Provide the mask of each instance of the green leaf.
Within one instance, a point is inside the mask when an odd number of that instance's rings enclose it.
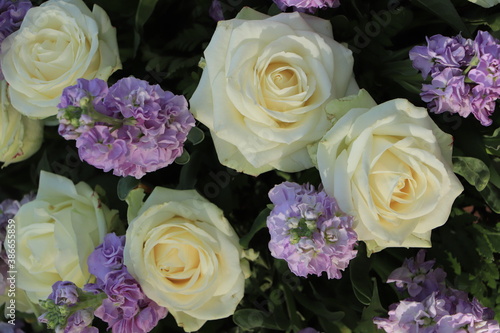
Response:
[[[179,165],[183,165],[187,164],[190,160],[190,155],[184,148],[182,155],[176,158],[174,162]]]
[[[416,3],[437,16],[447,23],[459,32],[466,36],[471,35],[467,27],[458,13],[453,4],[450,0],[412,0],[412,2]]]
[[[205,136],[204,132],[200,129],[197,127],[193,127],[188,134],[187,139],[188,140],[194,145],[196,145],[200,143],[204,140]]]
[[[139,0],[135,18],[134,46],[134,56],[137,51],[142,33],[144,25],[150,17],[153,12],[158,0]]]
[[[133,219],[137,216],[139,211],[142,207],[144,203],[144,201],[145,193],[143,188],[135,188],[130,191],[125,199],[128,205],[127,214],[127,220],[129,224]]]
[[[464,177],[471,185],[475,186],[478,191],[482,191],[488,183],[490,178],[490,174],[488,166],[481,160],[473,157],[458,156],[453,158],[453,171],[458,174]]]
[[[491,155],[493,155],[500,156],[500,127],[494,131],[493,135],[489,136],[484,136],[484,141],[487,153]]]
[[[340,321],[346,314],[342,311],[331,311],[327,309],[324,303],[318,300],[313,300],[307,297],[306,294],[298,292],[294,294],[295,297],[300,304],[312,312],[319,317],[321,317],[331,322]]]
[[[373,292],[370,298],[369,305],[363,309],[361,320],[358,325],[353,332],[366,333],[374,333],[378,332],[377,328],[373,323],[373,317],[377,317],[385,315],[387,313],[381,304],[378,291],[377,283],[375,278],[372,278],[372,283],[370,283],[373,287]]]
[[[118,182],[117,187],[117,194],[120,200],[124,201],[127,197],[130,191],[137,187],[139,185],[140,181],[134,177],[130,176],[129,176],[121,178]]]
[[[356,257],[350,262],[349,269],[350,277],[354,293],[356,297],[361,303],[365,305],[369,305],[371,300],[371,296],[373,291],[371,287],[372,283],[370,281],[369,272],[371,267],[371,263],[366,253],[366,246],[362,242],[358,248],[358,253]]]
[[[242,309],[234,312],[233,319],[234,323],[240,327],[244,330],[252,330],[256,328],[265,328],[279,330],[280,328],[276,323],[273,316],[269,313],[254,309]]]
[[[500,214],[500,189],[490,183],[488,183],[486,187],[480,192],[481,196],[485,199],[486,203],[495,213]]]
[[[255,220],[249,232],[244,236],[240,239],[240,244],[244,249],[248,248],[249,244],[249,243],[256,233],[262,229],[266,227],[266,222],[267,218],[270,213],[271,210],[268,208],[264,208],[259,214]]]

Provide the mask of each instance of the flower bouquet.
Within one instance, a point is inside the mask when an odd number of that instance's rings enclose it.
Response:
[[[0,0],[0,286],[1,332],[128,333],[165,332],[284,332],[307,333],[500,332],[500,1],[494,0],[153,0]]]

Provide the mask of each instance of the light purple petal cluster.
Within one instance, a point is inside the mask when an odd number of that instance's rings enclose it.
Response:
[[[3,295],[5,292],[7,284],[6,277],[7,279],[7,271],[9,271],[8,260],[8,255],[6,251],[4,246],[4,242],[7,241],[7,229],[9,224],[9,220],[14,218],[21,206],[26,203],[34,200],[35,196],[34,194],[26,194],[20,201],[9,199],[4,200],[0,204],[0,295]]]
[[[134,333],[148,332],[154,328],[160,320],[167,315],[167,309],[158,305],[144,294],[139,284],[128,272],[127,268],[123,264],[123,250],[125,243],[125,236],[116,236],[113,232],[105,236],[103,243],[95,249],[88,259],[89,271],[96,276],[96,283],[86,285],[84,289],[91,292],[104,292],[107,296],[99,307],[95,310],[94,314],[106,322],[113,332]]]
[[[27,12],[32,6],[31,1],[27,0],[19,0],[15,1],[11,0],[0,0],[0,53],[1,51],[1,45],[5,38],[11,34],[19,29],[24,18]],[[0,67],[0,80],[4,79],[3,75]]]
[[[80,158],[90,164],[107,172],[112,170],[114,175],[140,178],[149,172],[155,171],[170,164],[183,153],[183,147],[188,133],[195,124],[194,118],[188,109],[188,102],[183,96],[162,90],[159,85],[151,85],[146,81],[128,77],[118,81],[108,89],[104,81],[96,79],[90,81],[79,79],[77,85],[66,88],[61,98],[58,116],[60,122],[59,131],[66,139],[75,139]]]
[[[73,305],[77,303],[79,299],[78,296],[78,288],[73,282],[69,281],[58,281],[52,285],[52,293],[46,298],[53,300],[56,305]]]
[[[267,224],[271,237],[269,248],[275,258],[286,260],[291,271],[298,276],[306,277],[309,273],[320,276],[323,272],[327,273],[328,278],[341,278],[341,271],[347,267],[350,260],[356,256],[357,252],[354,248],[357,243],[357,236],[352,227],[353,217],[344,214],[340,210],[335,199],[329,196],[323,191],[316,191],[312,185],[307,184],[302,186],[295,183],[285,182],[272,188],[269,195],[274,207],[267,219]]]
[[[409,56],[413,63],[413,67],[421,72],[424,80],[430,75],[432,83],[423,85],[421,96],[422,100],[427,103],[431,112],[438,113],[447,112],[456,113],[463,117],[467,117],[471,112],[484,126],[488,126],[493,122],[489,118],[495,109],[496,102],[500,97],[500,41],[496,39],[487,32],[480,30],[474,40],[466,39],[459,35],[452,38],[440,35],[435,35],[427,39],[427,46],[416,46],[409,52]]]
[[[476,298],[470,300],[466,292],[447,287],[445,283],[446,272],[439,268],[433,269],[434,260],[425,261],[425,250],[420,250],[415,259],[406,259],[402,267],[391,273],[387,282],[395,282],[400,291],[407,291],[410,296],[400,302],[392,304],[389,308],[389,318],[374,318],[374,322],[378,328],[391,333],[403,332],[418,333],[474,332],[491,333],[500,333],[499,323],[493,320],[494,314],[491,309],[482,306]]]
[[[333,8],[340,6],[340,0],[273,0],[280,9],[280,10],[285,11],[288,7],[292,7],[294,11],[306,12],[313,13],[318,9]]]

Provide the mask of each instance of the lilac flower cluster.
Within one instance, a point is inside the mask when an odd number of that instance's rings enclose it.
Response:
[[[27,0],[19,0],[15,1],[11,0],[0,0],[0,46],[6,37],[19,29],[24,18],[27,12],[32,6],[31,1]],[[0,81],[4,78],[1,71],[1,66],[0,69]],[[1,53],[1,47],[0,50]]]
[[[272,188],[269,195],[274,207],[267,219],[267,224],[271,237],[269,248],[275,258],[286,260],[291,271],[298,276],[306,277],[309,273],[320,276],[323,271],[327,273],[328,278],[341,278],[341,271],[347,267],[350,260],[356,256],[357,252],[354,247],[357,243],[357,236],[352,227],[353,217],[344,214],[340,210],[335,199],[329,196],[323,191],[316,191],[312,185],[307,184],[302,186],[295,183],[285,182]]]
[[[119,176],[133,176],[139,179],[149,172],[155,171],[170,164],[183,153],[183,146],[188,133],[195,123],[193,116],[189,111],[187,101],[183,96],[162,90],[159,85],[151,85],[146,81],[128,77],[118,81],[108,89],[107,84],[99,79],[88,80],[79,79],[76,85],[65,88],[58,106],[59,133],[68,140],[76,140],[80,158],[90,164],[107,172],[113,169],[113,174]]]
[[[285,11],[288,7],[292,7],[294,11],[314,13],[317,9],[334,8],[340,6],[340,0],[273,0],[280,10]]]
[[[90,292],[99,293],[104,292],[107,296],[99,307],[95,310],[94,314],[106,322],[113,332],[132,333],[148,332],[154,328],[160,320],[167,315],[167,309],[158,305],[144,294],[137,281],[129,274],[127,269],[123,262],[123,251],[125,243],[125,236],[116,236],[113,232],[105,236],[103,243],[97,247],[93,253],[89,256],[88,261],[89,272],[96,276],[96,283],[86,285],[83,289]]]
[[[387,282],[395,282],[399,291],[408,292],[409,297],[389,307],[389,318],[374,318],[374,322],[378,328],[390,333],[401,332],[417,333],[465,332],[500,333],[500,326],[493,318],[494,314],[490,309],[482,306],[477,299],[469,300],[468,293],[447,287],[445,282],[446,274],[441,268],[432,269],[434,261],[425,261],[425,250],[420,250],[415,259],[407,259],[402,266],[391,273]]]
[[[496,39],[487,32],[480,30],[474,40],[464,38],[459,35],[451,38],[440,35],[435,35],[427,39],[427,46],[416,46],[409,52],[409,56],[413,63],[413,67],[421,72],[424,80],[430,75],[432,84],[424,84],[422,88],[421,97],[423,101],[428,103],[430,111],[436,113],[448,112],[457,113],[464,118],[471,114],[484,126],[489,126],[493,122],[489,118],[496,108],[496,102],[500,97],[500,41]]]
[[[54,329],[56,333],[97,333],[100,331],[95,327],[91,326],[94,317],[92,303],[96,301],[91,298],[90,305],[84,292],[72,282],[68,281],[57,281],[52,287],[52,293],[48,296],[47,300],[41,301],[40,304],[46,311],[37,319],[41,323],[47,324],[48,328]]]
[[[17,213],[20,207],[24,204],[33,200],[36,197],[32,194],[26,194],[20,201],[9,199],[4,200],[0,204],[0,295],[3,295],[5,292],[7,284],[6,277],[7,279],[7,271],[9,271],[8,260],[9,258],[4,246],[4,242],[7,242],[7,229],[9,224],[9,220],[13,218]]]

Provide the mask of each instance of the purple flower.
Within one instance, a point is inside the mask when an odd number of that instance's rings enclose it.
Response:
[[[217,22],[223,20],[224,20],[224,18],[222,6],[220,1],[218,0],[213,0],[209,9],[209,15],[213,20]]]
[[[313,328],[309,327],[302,329],[297,333],[320,333],[320,332]]]
[[[18,320],[16,320],[14,325],[11,324],[6,322],[0,322],[0,332],[5,333],[25,333],[23,329],[24,327],[24,323]]]
[[[56,281],[52,286],[52,293],[48,297],[48,299],[53,300],[56,305],[72,305],[77,303],[79,299],[78,298],[78,288],[73,282],[69,281]]]
[[[436,113],[442,113],[447,111],[453,113],[457,113],[463,117],[467,117],[472,111],[469,95],[471,87],[465,83],[465,78],[460,70],[452,68],[445,68],[442,72],[433,77],[431,84],[424,84],[422,88],[422,93],[420,94],[423,101],[428,103],[429,111]]]
[[[123,266],[123,251],[125,243],[125,236],[118,236],[114,233],[109,233],[104,238],[103,243],[96,248],[89,256],[87,261],[89,270],[90,273],[97,277],[98,280],[104,281],[108,273],[114,270],[120,270]]]
[[[416,46],[409,51],[409,56],[413,63],[413,67],[421,72],[424,79],[430,74],[433,76],[448,67],[454,68],[467,67],[473,56],[473,48],[472,41],[468,39],[465,39],[459,35],[452,38],[443,36],[438,34],[427,38],[427,46]]]
[[[348,265],[349,261],[355,257],[357,252],[354,248],[358,237],[352,228],[352,217],[344,214],[340,210],[335,200],[327,195],[324,191],[315,191],[314,187],[307,184],[303,186],[288,181],[274,187],[268,194],[274,207],[267,219],[267,224],[271,237],[269,248],[275,258],[286,260],[291,271],[297,275],[305,277],[309,274],[321,275],[323,271],[327,272],[328,278],[341,278],[341,273]]]
[[[156,303],[145,296],[136,280],[129,274],[125,267],[120,270],[114,270],[107,274],[104,283],[104,291],[108,296],[96,310],[95,315],[105,321],[114,332],[128,332],[133,333],[148,332],[155,327],[160,319],[164,318],[167,314],[167,309],[156,304]]]
[[[84,309],[78,310],[68,317],[66,326],[64,330],[60,329],[61,333],[97,333],[99,332],[98,328],[91,326],[92,322],[94,318],[93,312],[93,308]],[[58,333],[58,330],[55,331]]]
[[[486,54],[498,54],[500,49],[499,40],[493,37],[489,32],[485,31],[478,31],[475,39],[474,40],[474,47],[477,57],[480,58]]]
[[[76,139],[80,158],[90,164],[107,172],[112,170],[114,175],[141,178],[148,172],[152,172],[171,164],[178,157],[182,155],[184,143],[190,130],[194,125],[194,119],[188,108],[187,100],[183,97],[161,89],[159,85],[151,85],[145,81],[130,77],[119,80],[107,90],[105,81],[95,79],[90,81],[80,80],[77,86],[70,87],[61,100],[59,117],[60,123],[59,132],[67,139]]]
[[[425,250],[420,250],[417,254],[415,258],[405,259],[402,267],[398,268],[391,273],[388,278],[387,283],[395,282],[397,288],[401,291],[407,291],[412,300],[420,301],[430,295],[431,293],[444,290],[445,284],[446,273],[440,268],[433,269],[436,260],[425,261]]]
[[[289,7],[293,7],[294,11],[307,12],[314,13],[317,9],[334,8],[340,6],[340,0],[273,0],[280,9],[284,11]]]

